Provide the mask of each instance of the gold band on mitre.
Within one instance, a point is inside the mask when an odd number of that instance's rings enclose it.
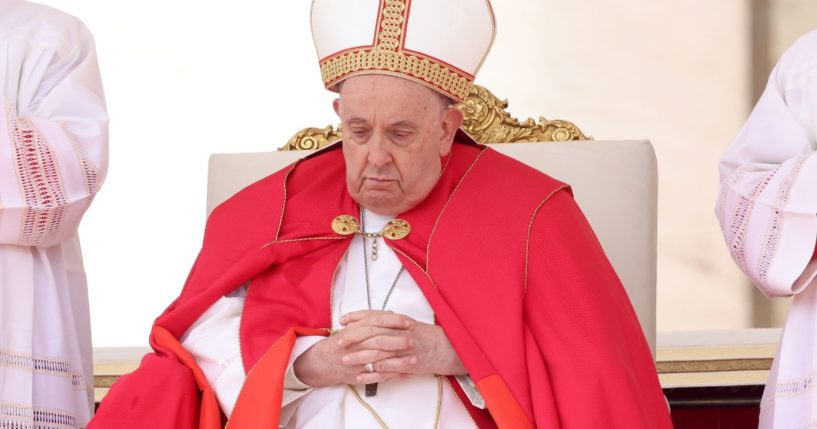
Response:
[[[378,0],[373,4],[379,4],[378,14],[372,14],[374,27],[374,32],[371,44],[359,45],[349,42],[346,49],[324,52],[325,57],[320,59],[320,68],[323,81],[328,90],[336,90],[339,83],[353,76],[365,74],[379,74],[396,76],[410,80],[428,87],[458,102],[466,98],[473,84],[478,67],[464,66],[445,55],[440,55],[406,47],[406,36],[410,15],[415,24],[411,31],[440,31],[440,29],[418,24],[412,11],[419,0]],[[484,16],[490,16],[491,28],[482,30],[491,34],[489,41],[493,41],[493,14],[489,1],[479,4]],[[480,64],[490,48],[490,42],[482,50],[476,49],[480,56],[466,61],[475,64]],[[330,26],[324,25],[318,28],[333,36],[334,20]],[[320,6],[312,11],[322,12],[325,8],[325,2],[319,2]],[[459,15],[467,16],[470,9],[466,7],[459,11]],[[337,39],[324,37],[321,46],[329,44],[325,41]],[[334,49],[342,48],[344,43],[339,43]],[[439,37],[445,38],[445,33],[440,33]],[[444,20],[447,15],[440,15]],[[476,46],[483,46],[476,41]],[[345,34],[338,29],[340,35]]]
[[[398,75],[429,87],[459,102],[466,98],[475,78],[442,62],[414,53],[409,54],[405,52],[381,50],[376,48],[362,49],[336,55],[325,60],[320,63],[322,77],[327,88],[332,89],[341,81],[352,76],[360,74],[375,74]]]

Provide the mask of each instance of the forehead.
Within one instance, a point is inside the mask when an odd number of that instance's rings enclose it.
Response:
[[[425,117],[439,113],[439,107],[442,103],[441,97],[432,90],[422,85],[401,78],[383,75],[363,75],[352,77],[344,81],[340,89],[340,98],[343,117],[355,116],[372,120],[395,116],[402,116],[408,119]]]

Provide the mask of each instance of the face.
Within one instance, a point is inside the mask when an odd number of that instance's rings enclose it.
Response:
[[[442,160],[450,151],[454,136],[464,117],[459,110],[449,107],[450,101],[422,85],[397,77],[378,75],[363,75],[346,79],[340,89],[340,98],[334,101],[334,107],[341,119],[343,132],[343,151],[346,167],[347,188],[353,199],[368,209],[384,215],[395,215],[408,211],[424,200],[434,187],[441,173]]]

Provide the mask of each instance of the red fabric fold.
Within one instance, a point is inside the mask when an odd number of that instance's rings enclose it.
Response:
[[[413,232],[403,240],[389,242],[433,308],[438,324],[443,328],[487,403],[489,414],[463,401],[480,428],[671,428],[671,424],[647,345],[626,294],[595,236],[564,185],[527,166],[472,142],[456,143],[439,182],[426,201],[400,217],[411,223]],[[341,214],[357,216],[359,209],[345,190],[343,159],[337,145],[247,188],[218,208],[209,219],[203,248],[181,295],[155,323],[178,339],[213,302],[237,287],[250,283],[240,329],[245,369],[253,368],[245,386],[253,395],[242,393],[241,403],[251,396],[263,399],[263,403],[237,404],[233,419],[242,427],[254,427],[254,420],[277,426],[285,361],[298,329],[323,330],[331,326],[331,290],[336,269],[350,241],[331,232],[331,219]],[[99,422],[122,422],[117,428],[155,427],[196,428],[201,392],[191,371],[160,344],[153,344],[156,353],[147,357],[139,369],[116,384],[100,409]],[[144,405],[133,406],[135,397]]]

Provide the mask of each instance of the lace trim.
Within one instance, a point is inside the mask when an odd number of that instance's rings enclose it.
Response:
[[[37,131],[29,120],[18,118],[15,110],[9,105],[5,105],[15,167],[23,198],[28,207],[25,212],[24,221],[20,236],[20,245],[55,245],[55,239],[63,220],[67,203],[53,149]]]
[[[52,358],[22,354],[4,350],[0,350],[0,366],[29,370],[36,374],[51,375],[55,375],[70,378],[72,387],[76,390],[82,390],[86,389],[86,385],[84,381],[84,376],[79,372],[73,370],[68,362],[62,359]]]
[[[725,179],[721,184],[717,202],[716,205],[716,215],[719,220],[722,230],[725,234],[729,231],[725,223],[726,219],[726,200],[732,187],[741,180],[746,170],[746,166],[741,166]],[[724,237],[729,241],[732,237]]]
[[[43,409],[9,403],[0,402],[0,429],[84,429],[84,426],[80,426],[77,417],[71,413],[63,410],[51,409]]]
[[[62,129],[72,146],[80,163],[88,195],[95,195],[99,189],[98,168],[90,161],[86,158],[82,151],[73,134],[66,128],[64,124],[60,124]]]
[[[758,283],[765,288],[768,288],[768,275],[769,269],[776,256],[784,222],[783,210],[790,198],[792,189],[802,167],[808,159],[810,155],[806,154],[799,157],[794,167],[784,180],[779,192],[777,198],[773,215],[769,223],[763,243],[763,250],[757,266],[758,278]]]
[[[817,374],[812,374],[803,378],[781,381],[776,382],[775,396],[794,396],[802,394],[814,388],[817,384]]]
[[[726,239],[731,255],[740,269],[748,274],[748,267],[746,263],[745,246],[745,236],[755,203],[771,181],[775,177],[778,170],[773,170],[759,182],[755,186],[749,195],[740,195],[730,223],[727,228],[722,225],[726,235]],[[747,172],[757,172],[762,170],[756,167],[746,166],[738,169],[725,181],[718,204],[718,210],[721,215],[721,219],[725,219],[725,200],[729,189],[741,180]]]

